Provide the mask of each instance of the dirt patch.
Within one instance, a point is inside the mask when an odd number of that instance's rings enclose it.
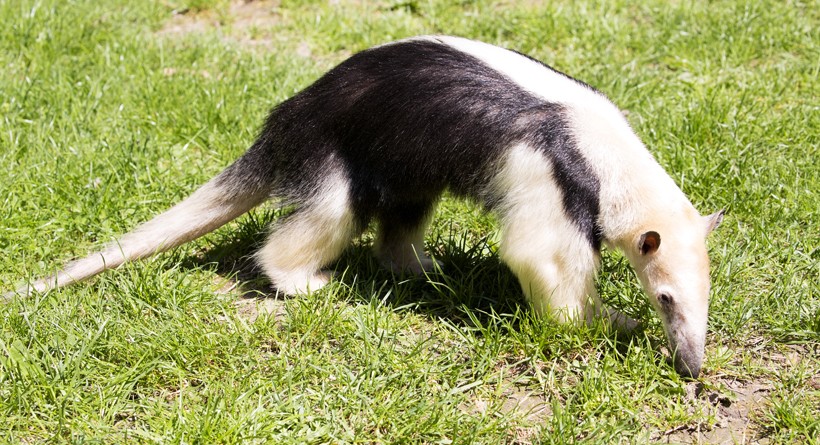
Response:
[[[816,354],[810,347],[803,345],[790,345],[773,348],[771,344],[761,339],[750,339],[745,346],[747,350],[754,350],[757,354],[753,368],[767,370],[769,374],[747,379],[720,375],[709,378],[711,389],[705,389],[701,383],[695,382],[687,386],[687,398],[694,407],[702,407],[704,412],[712,413],[715,420],[714,425],[687,425],[665,432],[659,437],[654,437],[658,442],[691,444],[698,443],[723,444],[749,443],[766,444],[771,442],[760,422],[767,408],[768,401],[776,390],[777,382],[773,379],[809,360],[809,366],[815,366],[814,361]],[[811,377],[806,382],[809,388],[818,384],[817,377]]]
[[[518,419],[522,418],[527,421],[520,425],[516,424],[510,431],[511,443],[524,445],[536,442],[541,431],[541,427],[552,414],[551,407],[543,395],[538,394],[516,385],[512,384],[503,391],[504,398],[499,409],[497,400],[489,400],[477,398],[460,407],[463,412],[475,415],[484,415],[493,409],[498,409],[499,414],[510,415]]]
[[[190,34],[202,34],[216,29],[224,40],[232,41],[247,47],[259,46],[266,47],[272,46],[276,35],[276,29],[282,23],[278,1],[264,0],[233,0],[226,7],[215,10],[194,11],[188,10],[175,11],[164,27],[156,33],[160,36],[176,38]],[[300,48],[298,52],[309,52],[309,48]]]
[[[699,444],[704,443],[719,444],[755,443],[764,444],[770,441],[765,438],[759,438],[758,428],[753,421],[754,413],[760,410],[772,387],[766,384],[733,380],[721,381],[723,388],[719,390],[704,390],[702,383],[694,382],[687,385],[687,398],[694,406],[701,405],[706,412],[711,412],[716,418],[714,425],[697,424],[693,425],[684,425],[662,433],[660,437],[652,438],[656,441],[663,443],[686,444]]]
[[[531,426],[516,426],[513,432],[513,443],[524,445],[537,442],[537,439],[541,431],[540,425],[544,424],[552,414],[551,408],[548,402],[543,395],[536,394],[518,387],[514,387],[505,393],[506,398],[500,410],[504,413],[517,413],[524,416]]]
[[[503,413],[516,412],[525,416],[527,420],[534,422],[542,422],[551,415],[551,408],[546,399],[542,396],[518,387],[513,387],[505,393],[505,397],[501,410]]]
[[[257,286],[250,282],[248,283],[239,281],[235,279],[218,276],[217,280],[215,283],[216,293],[225,294],[229,294],[235,296],[234,304],[238,316],[247,320],[252,323],[257,320],[260,316],[265,315],[272,316],[276,323],[282,323],[286,314],[285,301],[285,297],[276,295],[271,293],[267,286]]]
[[[276,323],[281,323],[284,319],[286,314],[285,301],[281,299],[271,298],[239,298],[233,303],[237,310],[237,314],[241,317],[253,322],[260,316],[266,314],[273,317]]]

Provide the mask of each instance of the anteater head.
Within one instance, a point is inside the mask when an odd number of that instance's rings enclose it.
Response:
[[[680,375],[694,378],[699,375],[703,361],[707,323],[710,286],[709,269],[709,260],[705,241],[708,234],[721,223],[724,211],[720,211],[704,217],[692,209],[684,214],[671,218],[659,218],[635,233],[627,254],[631,261],[652,305],[661,319],[669,342],[675,368]]]

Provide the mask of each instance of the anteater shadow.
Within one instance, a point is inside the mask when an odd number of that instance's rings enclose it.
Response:
[[[273,293],[269,282],[253,259],[253,255],[264,241],[268,232],[267,227],[276,217],[276,212],[263,210],[249,213],[246,217],[242,218],[233,230],[222,230],[213,234],[208,239],[209,245],[198,254],[186,257],[179,266],[183,269],[204,269],[211,270],[222,278],[220,292],[236,291],[244,299],[267,298]]]
[[[438,240],[432,255],[442,264],[436,271],[420,276],[397,274],[383,268],[373,256],[368,235],[356,240],[330,268],[334,275],[334,280],[328,288],[318,292],[342,292],[349,301],[368,302],[376,301],[394,310],[407,309],[435,318],[447,319],[456,324],[470,324],[491,313],[514,313],[526,304],[516,279],[485,240],[473,246],[466,246],[464,240],[446,241]],[[207,245],[199,254],[186,257],[179,266],[184,269],[209,269],[224,279],[220,291],[238,293],[242,299],[291,298],[276,292],[253,259],[253,255],[264,242],[268,232],[267,227],[277,216],[271,211],[252,212],[230,231],[220,231],[210,237]],[[473,312],[469,317],[466,308]]]
[[[348,301],[370,304],[374,302],[396,311],[409,310],[433,319],[444,319],[457,326],[473,327],[495,323],[499,314],[512,314],[529,310],[516,278],[500,260],[496,249],[484,239],[471,245],[457,238],[451,241],[438,239],[431,254],[442,264],[438,269],[423,276],[396,274],[382,267],[372,254],[370,243],[361,239],[354,242],[330,268],[334,273],[334,283],[318,292],[335,292]],[[296,298],[277,293],[251,256],[265,240],[268,223],[274,219],[273,214],[261,213],[244,220],[237,229],[216,241],[200,255],[188,257],[180,266],[184,268],[210,268],[226,281],[223,291],[234,291],[243,299],[269,299]],[[615,339],[617,349],[623,351],[636,333],[618,334]],[[518,329],[519,317],[507,317],[513,329]]]

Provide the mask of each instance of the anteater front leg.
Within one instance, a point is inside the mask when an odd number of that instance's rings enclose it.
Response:
[[[558,227],[533,219],[530,215],[514,217],[507,215],[502,230],[501,258],[518,278],[524,293],[536,312],[540,314],[550,314],[562,322],[590,322],[600,311],[602,305],[597,293],[594,280],[599,261],[599,255],[583,238],[572,232],[571,227]]]
[[[560,239],[553,238],[554,233],[542,227],[527,227],[529,220],[519,221],[508,221],[504,228],[501,253],[502,258],[518,278],[524,293],[536,312],[540,314],[550,314],[561,322],[590,323],[596,317],[607,319],[618,329],[625,331],[632,331],[638,326],[638,322],[615,309],[605,306],[599,297],[595,285],[595,276],[600,260],[598,252],[591,248],[582,238],[575,236],[564,237]]]
[[[563,322],[591,322],[596,315],[607,318],[620,328],[633,329],[637,323],[622,314],[603,305],[596,291],[595,277],[600,261],[599,251],[587,235],[582,232],[577,221],[570,217],[563,205],[564,191],[556,180],[552,166],[539,151],[522,144],[513,148],[495,179],[495,193],[497,193],[502,224],[501,257],[518,278],[524,293],[537,313],[551,314]]]

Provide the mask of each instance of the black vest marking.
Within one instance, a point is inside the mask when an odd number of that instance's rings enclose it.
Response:
[[[458,195],[471,197],[492,205],[487,188],[506,150],[517,142],[526,141],[545,153],[554,165],[555,178],[563,193],[563,209],[596,249],[601,245],[597,227],[599,183],[575,144],[572,128],[562,105],[547,102],[531,93],[477,58],[441,43],[418,40],[380,46],[354,55],[295,96],[281,104],[272,111],[257,141],[240,162],[248,166],[255,176],[249,180],[275,184],[274,194],[299,202],[314,192],[317,179],[331,169],[343,168],[350,178],[352,200],[355,212],[364,220],[392,208],[400,208],[402,202],[412,203],[434,199],[448,188]]]

